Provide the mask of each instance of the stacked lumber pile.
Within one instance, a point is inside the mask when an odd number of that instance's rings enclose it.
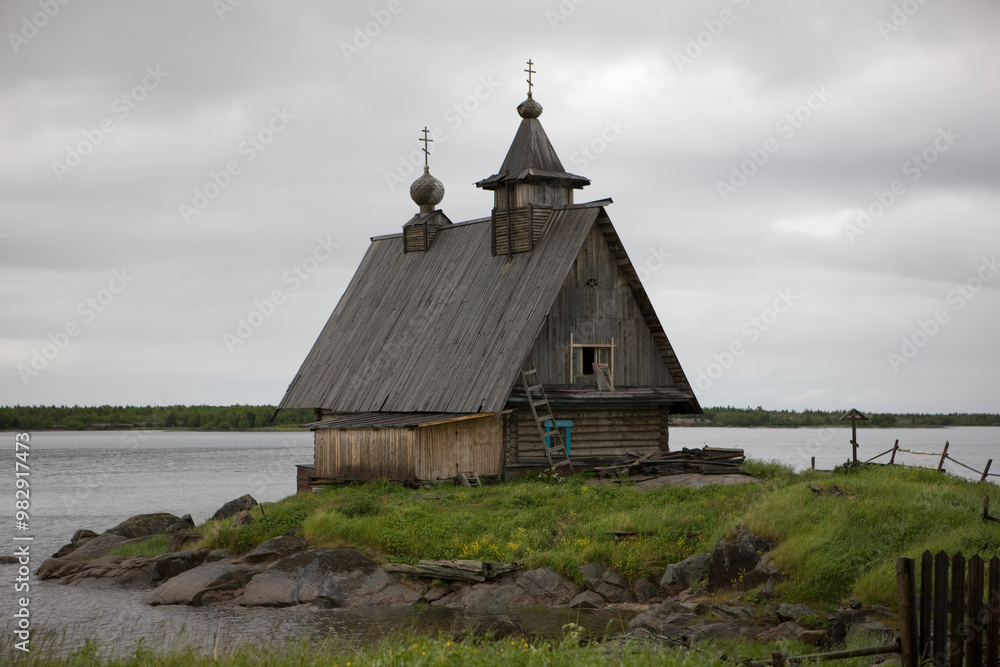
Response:
[[[701,449],[684,449],[674,452],[656,452],[632,458],[614,466],[607,466],[596,469],[601,476],[615,476],[626,470],[631,476],[639,473],[654,476],[672,475],[686,473],[711,474],[738,474],[745,460],[744,450],[737,449],[705,447]]]

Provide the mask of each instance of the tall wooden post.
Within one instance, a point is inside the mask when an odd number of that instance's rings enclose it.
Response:
[[[851,422],[852,426],[852,452],[853,464],[858,464],[857,451],[856,423],[856,419],[852,416]]]
[[[918,645],[918,632],[915,585],[916,581],[914,560],[905,558],[898,558],[896,564],[898,609],[899,619],[901,658],[901,667],[918,667],[919,650]]]

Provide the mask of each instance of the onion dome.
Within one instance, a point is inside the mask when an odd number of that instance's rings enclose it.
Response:
[[[518,114],[524,119],[533,118],[538,118],[541,114],[543,110],[542,105],[533,99],[533,98],[530,92],[528,98],[517,107]]]
[[[425,165],[423,174],[413,182],[410,188],[410,195],[413,200],[420,208],[421,212],[429,212],[443,200],[445,190],[443,184],[429,173],[429,167]]]

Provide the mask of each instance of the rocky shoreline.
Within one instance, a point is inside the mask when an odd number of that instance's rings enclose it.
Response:
[[[769,554],[775,545],[741,528],[707,552],[668,566],[658,583],[645,578],[631,581],[602,564],[584,564],[579,582],[546,568],[521,571],[508,564],[467,561],[435,561],[432,572],[448,572],[450,567],[479,574],[420,576],[421,568],[376,562],[377,555],[354,549],[312,548],[295,532],[269,539],[240,557],[225,550],[183,549],[198,539],[190,515],[150,514],[134,516],[102,534],[79,529],[68,544],[37,568],[38,578],[89,589],[120,588],[146,590],[142,601],[150,605],[239,605],[247,607],[288,607],[306,605],[322,609],[426,605],[467,610],[501,610],[522,605],[579,610],[617,608],[637,613],[628,625],[628,634],[689,643],[708,638],[739,638],[762,641],[797,638],[823,649],[835,649],[856,635],[867,634],[888,641],[895,635],[890,609],[855,603],[829,614],[809,605],[781,603],[773,599],[775,586],[785,578]],[[108,555],[111,550],[158,535],[170,536],[169,552],[155,557]],[[248,521],[247,509],[256,503],[246,495],[227,504],[212,517]],[[735,603],[718,603],[730,591],[744,592]]]

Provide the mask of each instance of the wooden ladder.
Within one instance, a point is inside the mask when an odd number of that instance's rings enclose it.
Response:
[[[559,467],[568,466],[571,473],[575,472],[565,446],[565,441],[558,427],[537,371],[533,363],[529,361],[521,373],[522,382],[531,411],[540,437],[549,466],[553,470]],[[546,421],[551,421],[554,431],[546,432],[544,426]],[[555,441],[555,446],[551,447],[547,443]],[[551,438],[547,442],[546,437]]]
[[[478,487],[482,486],[481,482],[476,472],[471,472],[467,474],[463,473],[458,473],[458,480],[464,487]]]

